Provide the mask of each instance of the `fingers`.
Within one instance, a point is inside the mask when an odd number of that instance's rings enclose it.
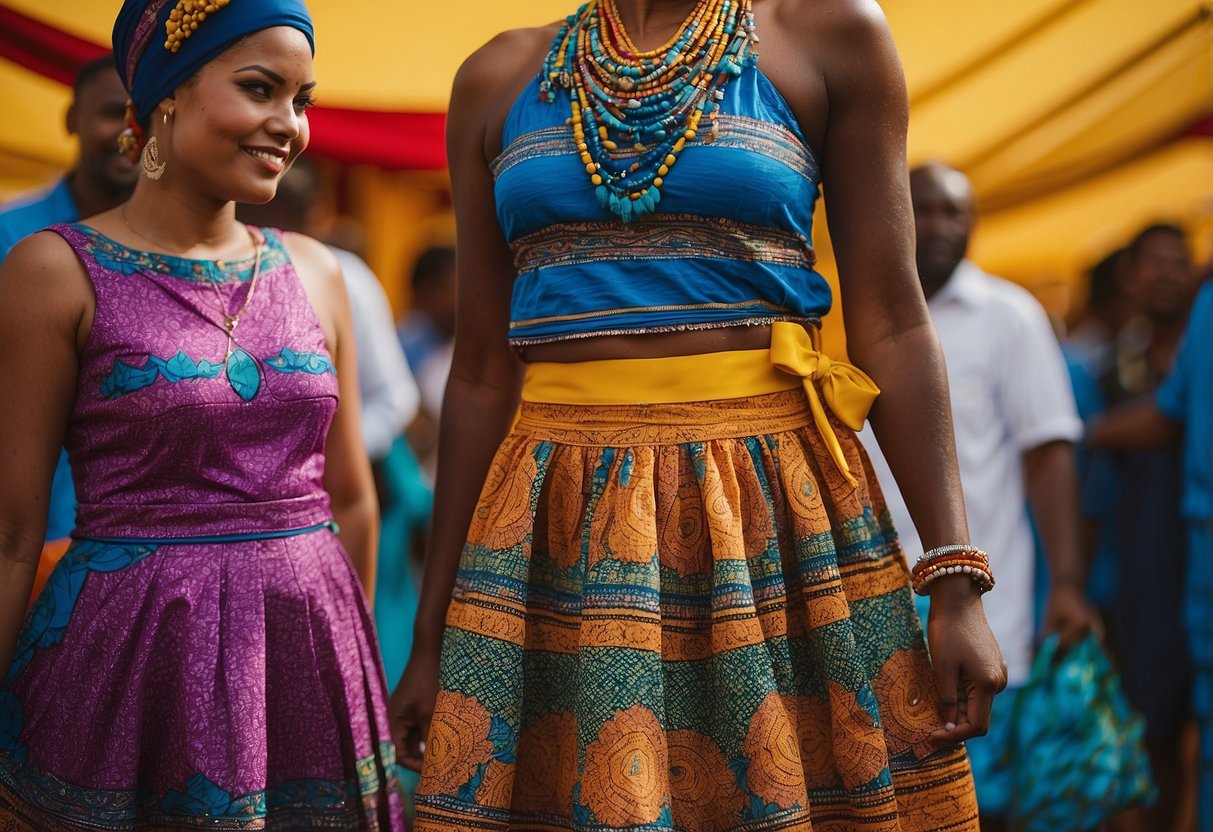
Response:
[[[408,727],[401,741],[397,743],[398,762],[406,768],[416,772],[420,772],[425,750],[425,743],[424,736],[419,726],[414,724]]]
[[[938,748],[956,745],[974,737],[984,735],[985,731],[979,731],[967,722],[962,722],[949,729],[941,729],[934,732],[930,735],[930,741]]]
[[[1058,633],[1059,645],[1059,653],[1063,653],[1083,639],[1090,632],[1095,631],[1102,640],[1102,632],[1097,618],[1078,615],[1058,616],[1052,623],[1049,629]]]
[[[987,694],[983,697],[984,705],[970,693],[961,690],[956,707],[956,717],[952,720],[946,720],[943,728],[932,733],[931,740],[938,746],[954,745],[976,736],[984,735],[988,730],[991,697]]]
[[[1054,592],[1046,608],[1044,628],[1046,632],[1057,632],[1059,639],[1059,649],[1063,652],[1086,636],[1090,632],[1095,632],[1099,638],[1103,640],[1103,626],[1099,615],[1081,593],[1070,589],[1061,588]]]
[[[395,745],[397,762],[404,767],[414,771],[420,771],[425,748],[425,733],[415,705],[404,704],[392,715],[391,724],[393,740]]]
[[[958,667],[950,661],[942,660],[936,663],[936,670],[938,685],[938,703],[940,716],[947,731],[953,731],[960,718],[959,707],[960,680]]]
[[[991,711],[993,702],[994,693],[992,689],[983,686],[979,686],[970,691],[966,706],[967,723],[974,730],[974,736],[983,736],[989,732]]]
[[[984,736],[989,730],[991,713],[994,695],[1005,687],[1005,665],[1001,677],[978,683],[966,682],[959,671],[940,668],[940,712],[944,725],[930,735],[931,742],[940,747],[956,744],[978,736]],[[949,684],[944,682],[943,672],[948,672]]]

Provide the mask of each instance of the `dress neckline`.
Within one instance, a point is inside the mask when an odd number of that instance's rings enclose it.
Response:
[[[91,241],[90,253],[99,264],[125,274],[145,272],[168,276],[196,283],[217,283],[246,282],[251,279],[256,258],[253,254],[235,261],[192,258],[135,248],[119,242],[93,227],[77,221],[67,226],[87,237]],[[277,234],[270,230],[245,225],[264,237],[261,268],[264,272],[285,260]]]

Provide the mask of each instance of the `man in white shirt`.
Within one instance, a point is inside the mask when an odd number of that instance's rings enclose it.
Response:
[[[1043,626],[1059,632],[1066,645],[1098,623],[1085,599],[1073,444],[1082,433],[1064,360],[1044,309],[1024,288],[985,273],[964,257],[975,217],[972,187],[963,174],[938,163],[913,169],[910,178],[917,237],[916,259],[929,310],[946,358],[958,458],[971,539],[988,552],[997,585],[984,601],[985,612],[1008,665],[1008,690],[996,698],[989,736],[968,742],[984,830],[997,829],[1008,808],[1013,774],[1001,758],[1011,738],[1010,723],[1016,691],[1027,679],[1033,653],[1034,625],[1034,545],[1029,504],[1047,554],[1052,585]],[[868,428],[864,437],[910,564],[922,551],[904,502]]]
[[[418,386],[408,366],[398,341],[388,299],[380,281],[364,260],[351,252],[330,246],[341,266],[351,306],[351,316],[355,322],[355,340],[358,359],[358,384],[362,405],[361,411],[362,433],[367,452],[373,461],[385,459],[395,442],[417,414],[420,402]]]

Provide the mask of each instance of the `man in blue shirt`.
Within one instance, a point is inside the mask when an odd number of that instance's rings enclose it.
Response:
[[[125,127],[124,119],[126,95],[112,58],[109,54],[81,66],[73,86],[73,99],[66,116],[67,131],[77,137],[79,149],[76,163],[59,182],[48,191],[20,198],[0,209],[0,263],[21,239],[54,223],[75,221],[114,208],[130,196],[137,177],[137,165],[118,151],[117,138]],[[53,481],[46,536],[47,541],[65,538],[74,526],[75,497],[65,453],[61,455]]]
[[[1184,617],[1195,674],[1193,704],[1200,732],[1199,832],[1213,832],[1213,282],[1207,281],[1198,295],[1171,373],[1160,387],[1152,404],[1115,412],[1095,422],[1090,433],[1091,445],[1109,448],[1159,447],[1178,441],[1182,431],[1184,483],[1182,511],[1188,528],[1189,550]]]

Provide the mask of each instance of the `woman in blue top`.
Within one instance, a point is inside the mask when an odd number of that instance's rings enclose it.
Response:
[[[557,26],[504,33],[469,58],[457,76],[450,106],[448,148],[458,229],[460,293],[455,357],[444,404],[434,526],[412,657],[391,704],[401,755],[423,774],[416,801],[418,829],[881,829],[977,829],[977,812],[961,740],[985,731],[992,697],[1005,683],[1005,669],[982,612],[979,593],[992,583],[982,553],[968,545],[942,362],[914,269],[905,158],[906,102],[901,69],[877,4],[858,0],[594,0]],[[933,594],[929,663],[909,592],[910,576],[854,429],[860,426],[879,386],[884,392],[870,414],[925,543],[939,550],[913,572],[918,587]],[[813,269],[810,218],[823,181],[844,294],[850,353],[872,377],[817,352],[817,326],[830,305],[829,286]]]

